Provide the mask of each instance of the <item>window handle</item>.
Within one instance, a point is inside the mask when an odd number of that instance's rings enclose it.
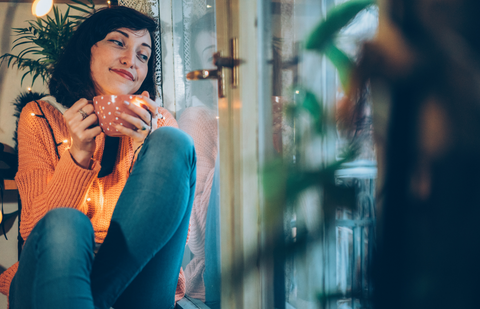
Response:
[[[238,57],[238,38],[233,38],[231,41],[231,45],[232,53],[233,57],[222,57],[220,51],[215,53],[213,56],[213,62],[217,69],[207,70],[205,69],[192,71],[186,74],[186,78],[193,81],[197,80],[216,79],[218,80],[218,94],[219,98],[225,98],[225,88],[224,69],[228,68],[232,69],[232,87],[235,88],[238,86],[239,74],[239,66],[242,62]]]

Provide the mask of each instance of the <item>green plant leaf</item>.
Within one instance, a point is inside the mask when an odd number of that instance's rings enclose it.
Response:
[[[68,18],[70,10],[70,7],[68,7],[67,10],[63,16],[60,17],[62,17],[60,23],[63,25],[68,26],[69,22],[68,23]]]
[[[35,51],[37,51],[36,48],[38,47],[32,46],[34,47],[30,47],[25,49],[20,53],[19,53],[18,57],[21,58],[22,58],[26,55]]]
[[[344,89],[347,90],[349,85],[349,81],[351,72],[354,66],[353,61],[342,51],[334,44],[330,43],[325,49],[325,54],[335,67],[338,71],[340,81]]]
[[[88,0],[88,1],[91,5],[90,6],[87,4],[81,1],[77,0],[70,0],[73,2],[78,4],[82,6],[89,7],[87,8],[93,9],[94,5],[93,1],[92,0]]]
[[[14,60],[13,64],[12,65],[12,66],[16,65],[14,64],[17,63],[19,58],[18,57],[14,55],[8,54],[9,57],[10,55],[9,61],[8,59],[7,67],[10,67],[12,60]]]
[[[28,72],[24,73],[21,79],[21,85],[23,85],[24,78],[29,74],[32,72],[30,71],[26,71]]]
[[[332,8],[328,13],[326,19],[319,24],[313,31],[307,39],[305,47],[309,50],[315,50],[321,53],[329,42],[333,41],[333,37],[337,34],[340,29],[344,27],[361,11],[369,6],[374,4],[375,0],[351,0]]]
[[[33,75],[31,86],[33,86],[34,83],[37,78],[40,74],[38,71],[37,73],[34,74],[36,75]]]
[[[309,113],[312,118],[314,122],[313,126],[318,134],[323,135],[324,133],[325,123],[323,107],[323,103],[317,100],[316,96],[313,92],[305,90],[303,92],[305,93],[303,101],[301,107]]]
[[[14,45],[13,44],[12,50],[17,47],[24,44],[30,44],[32,43],[30,39],[29,41],[22,41]]]
[[[69,8],[72,8],[79,11],[83,12],[87,14],[90,14],[91,12],[85,9],[78,7],[79,6],[68,5]]]
[[[6,61],[8,67],[16,68],[20,70],[25,70],[25,74],[22,76],[21,83],[22,85],[26,75],[30,74],[32,77],[32,85],[40,76],[45,83],[51,74],[52,66],[61,54],[64,48],[74,33],[74,28],[80,24],[86,17],[82,16],[71,17],[70,12],[70,6],[63,15],[56,5],[53,8],[53,18],[48,15],[42,18],[26,21],[27,26],[23,28],[12,28],[13,31],[17,37],[13,42],[12,51],[20,49],[19,54],[7,53],[0,57],[1,63]],[[87,13],[91,13],[82,8],[84,8],[95,11],[95,5],[92,0],[88,0],[89,5],[79,1],[71,0],[82,7],[77,7]],[[36,59],[28,58],[35,55]]]

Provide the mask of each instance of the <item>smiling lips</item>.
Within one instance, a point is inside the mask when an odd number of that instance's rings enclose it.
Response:
[[[123,77],[132,81],[134,81],[134,79],[133,75],[129,72],[125,70],[119,69],[109,69],[112,71]]]

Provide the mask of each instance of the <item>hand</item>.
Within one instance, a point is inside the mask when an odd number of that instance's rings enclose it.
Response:
[[[123,112],[117,112],[118,117],[119,117],[131,124],[137,129],[135,130],[129,129],[115,122],[115,127],[119,132],[132,138],[133,142],[133,148],[136,149],[142,144],[147,136],[157,128],[158,112],[157,106],[156,106],[154,101],[149,98],[149,92],[143,91],[141,97],[142,102],[140,107],[134,104],[127,104],[127,108],[134,112],[138,117],[133,116]]]
[[[89,103],[86,99],[80,99],[69,108],[63,115],[67,125],[70,134],[72,138],[72,144],[70,148],[70,152],[76,163],[85,168],[89,168],[91,159],[94,153],[96,145],[95,142],[95,137],[99,135],[102,131],[98,124],[98,119],[94,112],[93,104]]]

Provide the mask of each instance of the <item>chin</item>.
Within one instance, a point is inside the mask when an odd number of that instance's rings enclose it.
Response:
[[[123,95],[134,94],[139,90],[134,90],[122,88],[113,88],[103,92],[105,93],[102,94],[109,95]]]

